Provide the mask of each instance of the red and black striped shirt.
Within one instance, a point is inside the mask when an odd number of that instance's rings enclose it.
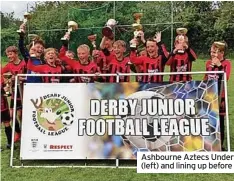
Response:
[[[59,58],[64,61],[66,63],[71,67],[73,72],[76,74],[94,74],[98,72],[99,72],[99,68],[97,66],[95,62],[91,62],[91,61],[87,64],[81,64],[80,62],[73,59],[71,59],[68,57],[64,56]],[[83,77],[75,77],[76,82],[86,83],[93,82],[95,79],[95,77],[81,76]]]
[[[4,87],[4,81],[2,75],[1,76],[1,112],[8,110],[9,108],[7,98],[3,95],[5,94]]]
[[[130,58],[132,63],[140,67],[142,72],[140,73],[151,73],[164,72],[165,65],[167,61],[168,55],[168,53],[164,44],[160,43],[158,43],[158,53],[159,53],[158,57],[154,58],[147,57],[145,56],[141,56],[137,57],[136,52],[137,51],[131,51]],[[163,82],[163,75],[146,75],[142,76],[142,82],[152,82],[156,83],[159,82]]]
[[[80,69],[77,70],[79,71],[74,70],[74,73],[79,74],[94,74],[98,72],[98,68],[96,64],[97,63],[91,62],[87,63],[89,64],[80,64]],[[85,83],[94,82],[95,78],[96,79],[95,77],[81,76],[82,77],[77,77],[77,82]]]
[[[15,84],[14,86],[15,81],[14,76],[16,76],[18,74],[23,74],[27,72],[27,69],[26,64],[24,60],[22,60],[17,64],[16,64],[13,62],[6,63],[8,64],[3,68],[2,68],[1,72],[2,70],[1,74],[5,74],[5,73],[9,72],[13,75],[11,79],[12,83],[12,90],[13,90],[12,94],[11,99],[14,99],[14,92]],[[20,94],[18,89],[17,94],[17,100],[20,100]]]
[[[221,66],[217,67],[219,66],[213,66],[213,67],[211,66],[212,62],[212,60],[208,60],[206,63],[206,71],[222,71],[226,72],[227,78],[227,80],[229,80],[231,72],[231,61],[227,59],[225,59],[221,61]],[[222,80],[222,74],[206,74],[204,79],[206,80],[213,79],[218,80]]]
[[[221,95],[220,105],[219,112],[220,115],[224,115],[226,114],[225,99],[225,93],[223,81],[223,74],[219,74],[215,73],[213,74],[206,74],[204,78],[206,80],[217,80],[218,82],[218,91],[219,95]],[[231,72],[231,61],[227,59],[225,59],[221,61],[221,66],[211,66],[212,62],[212,60],[208,60],[206,63],[206,71],[222,71],[226,72],[227,78],[227,80],[229,80]]]
[[[167,64],[168,65],[170,65],[170,72],[191,72],[192,68],[192,61],[194,61],[198,58],[197,57],[194,51],[190,48],[187,48],[184,53],[178,53],[174,54],[172,53],[169,57]],[[171,75],[169,81],[172,82],[184,81],[188,81],[192,80],[192,76],[189,74],[178,74],[176,75]]]
[[[112,74],[119,73],[130,73],[130,59],[127,57],[126,57],[121,61],[117,60],[117,59],[112,57],[111,60],[109,59],[109,61],[108,58],[109,58],[111,58],[111,57],[106,57],[109,62],[110,62],[108,66],[109,68],[108,73]],[[129,82],[130,80],[130,76],[120,76],[119,78],[119,82]],[[109,82],[116,82],[116,78],[118,77],[114,76],[111,76],[110,75],[108,83]]]
[[[43,74],[61,74],[62,72],[62,67],[57,65],[56,66],[52,66],[48,64],[40,65],[36,65],[36,66],[32,64],[31,60],[29,60],[27,66],[29,70]],[[42,79],[44,83],[58,83],[60,82],[60,78],[62,77],[58,76],[43,76]]]

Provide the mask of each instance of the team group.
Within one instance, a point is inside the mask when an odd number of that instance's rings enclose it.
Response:
[[[70,33],[65,33],[63,44],[59,52],[54,48],[45,48],[45,42],[37,36],[26,48],[24,44],[25,32],[25,23],[19,27],[22,31],[20,34],[18,49],[16,46],[9,46],[5,51],[9,62],[3,67],[1,67],[1,120],[5,126],[5,131],[7,139],[7,148],[10,148],[12,129],[10,123],[13,114],[14,92],[14,77],[19,74],[82,74],[82,76],[67,77],[55,76],[45,76],[39,77],[37,76],[19,77],[19,82],[36,83],[57,83],[61,82],[74,83],[87,83],[96,81],[101,82],[130,82],[130,76],[119,76],[118,81],[116,76],[102,76],[99,74],[105,74],[128,73],[134,72],[139,73],[151,73],[164,72],[165,66],[170,66],[170,72],[179,72],[179,74],[170,75],[169,82],[188,81],[192,80],[192,75],[180,73],[182,72],[192,72],[192,62],[196,60],[197,56],[193,50],[189,45],[186,28],[179,28],[176,30],[177,34],[172,52],[168,52],[165,45],[161,42],[161,32],[156,33],[154,37],[145,39],[143,31],[138,31],[136,36],[130,42],[130,49],[129,56],[125,56],[127,48],[125,41],[121,40],[114,41],[113,36],[103,36],[101,41],[99,50],[94,46],[91,54],[89,46],[85,44],[79,45],[77,49],[77,55],[78,59],[75,59],[75,53],[68,49],[68,42],[70,38]],[[225,53],[227,46],[225,42],[218,41],[211,44],[210,54],[210,58],[206,63],[206,71],[225,71],[227,74],[227,79],[229,79],[231,70],[231,61],[225,58]],[[146,83],[158,83],[163,82],[163,75],[151,75],[138,75],[134,81]],[[221,141],[223,144],[224,136],[224,116],[225,112],[224,93],[221,94],[220,113]],[[21,119],[22,108],[20,91],[17,91],[17,111],[18,119]],[[204,79],[214,79],[221,81],[223,78],[221,74],[206,74]],[[18,120],[16,122],[15,130],[16,132],[14,141],[20,140],[20,128]],[[10,106],[8,106],[7,97],[11,94]],[[93,40],[95,46],[95,35],[88,37]],[[19,51],[24,59],[22,61],[19,57]],[[95,76],[85,76],[85,74],[95,74]],[[9,80],[8,84],[5,78],[10,76]],[[140,45],[144,47],[139,49]],[[10,94],[7,93],[12,90]]]

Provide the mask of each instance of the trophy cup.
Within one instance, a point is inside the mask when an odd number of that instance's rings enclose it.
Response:
[[[88,38],[92,45],[95,51],[96,49],[96,39],[97,35],[95,34],[91,34],[93,35],[89,35]]]
[[[4,88],[5,94],[3,95],[7,97],[11,96],[12,92],[12,74],[10,73],[5,73],[4,75],[3,73],[4,81],[4,82],[6,86]]]
[[[67,32],[69,36],[73,30],[74,31],[78,29],[78,24],[74,21],[69,21],[68,24],[68,31]],[[63,41],[68,41],[67,37],[66,36],[66,35],[60,39]]]
[[[184,45],[186,42],[185,38],[188,37],[186,35],[188,30],[185,28],[177,28],[176,30],[177,34],[177,37],[176,37],[178,44],[182,45],[184,48]],[[185,48],[183,49],[181,49],[176,52],[183,54],[185,52]]]
[[[227,45],[223,42],[218,41],[214,42],[214,45],[220,50],[224,51],[226,46]]]
[[[23,24],[26,25],[27,23],[27,21],[31,19],[31,14],[27,12],[24,13],[24,17]],[[21,34],[22,33],[25,31],[23,29],[19,29],[18,31],[17,29],[17,33]]]
[[[140,37],[140,30],[141,32],[143,28],[141,24],[140,23],[140,19],[142,18],[143,14],[144,13],[134,13],[133,16],[135,21],[136,22],[132,24],[132,26],[134,29],[134,37],[135,39],[139,39]],[[129,47],[136,48],[137,45],[133,43],[134,44],[129,45],[131,46]]]
[[[32,47],[34,47],[35,41],[35,40],[40,38],[39,37],[37,34],[28,34],[28,38],[30,39],[30,42],[32,42]],[[34,52],[30,53],[29,51],[31,57],[36,57],[35,53]]]
[[[113,29],[116,25],[118,22],[117,21],[113,19],[109,19],[106,24],[106,25],[102,30],[102,35],[111,39],[113,38]]]

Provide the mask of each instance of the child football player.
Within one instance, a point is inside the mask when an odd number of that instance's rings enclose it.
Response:
[[[170,72],[191,72],[192,68],[192,62],[196,60],[197,58],[196,54],[195,53],[189,46],[188,41],[188,37],[186,36],[187,32],[187,29],[185,28],[178,28],[177,30],[177,34],[174,45],[174,49],[173,50],[169,56],[168,60],[167,65],[170,65]],[[171,82],[184,81],[188,81],[192,80],[192,79],[191,75],[187,74],[179,74],[175,75],[171,75],[169,81]]]
[[[229,80],[231,73],[231,62],[230,60],[225,58],[225,54],[226,48],[227,46],[225,42],[214,42],[211,47],[210,55],[211,59],[206,62],[206,71],[222,71],[226,72],[227,77],[227,81]],[[221,98],[219,111],[220,117],[219,115],[220,121],[221,143],[222,149],[224,151],[225,151],[224,144],[225,133],[225,129],[224,120],[226,112],[225,105],[225,93],[224,91],[222,81],[223,83],[223,74],[208,74],[206,75],[205,76],[205,80],[208,80],[213,79],[218,81],[219,96],[220,94],[221,96]]]

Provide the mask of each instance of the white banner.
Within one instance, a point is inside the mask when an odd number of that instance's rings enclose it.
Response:
[[[87,110],[89,106],[82,103],[87,103],[87,98],[85,93],[87,93],[86,86],[82,84],[27,84],[24,86],[23,107],[22,136],[21,141],[21,149],[20,156],[22,160],[29,159],[85,159],[89,154],[89,150],[87,142],[89,142],[90,137],[84,136],[78,136],[77,131],[77,120],[74,118],[81,117],[87,117],[89,112]],[[73,101],[75,97],[78,101]]]
[[[218,117],[219,113],[218,107],[217,86],[217,82],[192,81],[185,83],[162,84],[118,83],[89,83],[69,84],[71,83],[49,84],[38,83],[30,84],[25,84],[24,88],[23,103],[23,113],[21,147],[20,156],[22,160],[39,159],[113,159],[117,158],[124,159],[136,159],[137,152],[152,151],[220,151],[220,146]]]

